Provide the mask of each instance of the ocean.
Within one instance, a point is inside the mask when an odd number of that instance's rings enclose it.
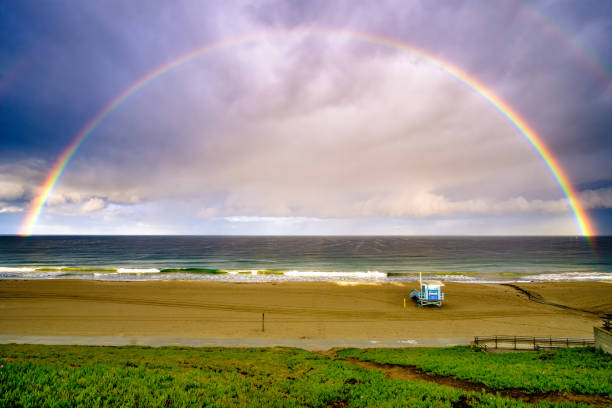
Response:
[[[196,280],[250,282],[305,281],[349,281],[390,282],[413,281],[422,273],[424,278],[463,282],[589,281],[612,280],[612,237],[596,237],[588,241],[582,237],[415,237],[265,236],[38,236],[29,237],[0,236],[0,279],[81,279],[135,281],[158,280]]]

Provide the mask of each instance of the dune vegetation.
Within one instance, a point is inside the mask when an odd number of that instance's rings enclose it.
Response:
[[[160,348],[140,347],[48,346],[0,344],[0,407],[71,407],[76,406],[99,407],[198,406],[221,407],[399,407],[515,407],[532,406],[521,401],[484,392],[471,392],[424,381],[412,381],[387,378],[382,371],[364,369],[349,363],[300,349],[281,348],[255,349],[194,348],[166,347]],[[522,369],[535,375],[564,360],[577,368],[584,362],[584,369],[577,376],[585,376],[584,383],[602,381],[600,374],[609,373],[609,360],[591,350],[571,351],[551,354],[551,358],[537,358],[533,364],[526,361]],[[450,367],[453,356],[457,356],[457,364],[470,366],[470,357],[481,364],[490,358],[497,370],[508,371],[495,355],[473,352],[465,347],[440,351],[416,349],[406,350],[389,350],[388,357],[396,359],[403,353],[409,354],[413,362],[422,362],[432,357],[441,357]],[[365,350],[361,355],[355,350],[339,351],[341,357],[375,358],[376,350]],[[542,407],[573,407],[578,405],[568,402],[560,403],[543,401],[536,404]],[[528,354],[532,356],[542,356],[546,354]],[[592,384],[587,390],[596,390]]]
[[[603,395],[612,396],[612,356],[591,347],[570,348],[551,351],[499,353],[487,353],[473,347],[455,347],[451,348],[365,349],[346,349],[338,351],[338,357],[346,359],[351,358],[383,364],[389,364],[415,367],[425,372],[445,376],[450,376],[479,383],[493,389],[521,389],[529,393],[564,392],[592,395]]]

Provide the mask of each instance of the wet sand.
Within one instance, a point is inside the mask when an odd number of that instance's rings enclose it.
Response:
[[[342,285],[331,283],[233,283],[181,281],[111,282],[72,280],[4,281],[0,282],[0,334],[43,335],[213,338],[411,338],[466,337],[494,335],[577,337],[592,338],[594,325],[599,325],[598,313],[612,310],[612,282],[534,283],[516,285],[535,296],[536,301],[514,287],[497,284],[475,284],[447,283],[445,287],[446,300],[443,307],[418,308],[408,297],[410,290],[417,287],[416,283]],[[262,313],[265,313],[265,331],[262,332]],[[403,298],[407,297],[407,308],[403,307]]]

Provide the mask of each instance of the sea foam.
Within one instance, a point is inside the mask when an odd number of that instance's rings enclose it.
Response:
[[[325,279],[326,278],[342,278],[365,279],[385,279],[387,276],[387,274],[382,272],[376,271],[357,271],[351,272],[331,271],[327,272],[319,271],[300,271],[294,270],[292,271],[288,271],[284,273],[284,276],[294,277],[313,278]]]
[[[28,273],[33,272],[37,269],[36,268],[30,267],[0,267],[0,273]]]
[[[543,274],[536,274],[521,277],[523,281],[555,282],[556,281],[562,282],[563,281],[608,281],[612,280],[612,276],[608,273],[590,272],[567,272],[563,273]]]

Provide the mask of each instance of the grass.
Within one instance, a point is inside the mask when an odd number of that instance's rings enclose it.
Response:
[[[197,406],[218,407],[447,407],[469,406],[478,407],[520,407],[529,406],[522,402],[483,393],[469,393],[456,389],[425,382],[386,379],[380,371],[366,370],[304,350],[284,348],[255,349],[118,347],[15,345],[0,345],[0,407],[71,407],[76,406],[99,407]],[[574,404],[538,403],[539,407],[576,407]]]
[[[517,388],[533,393],[555,391],[594,395],[603,395],[612,396],[612,356],[590,347],[562,349],[546,352],[526,352],[493,354],[482,352],[479,348],[463,347],[451,348],[365,349],[347,349],[339,351],[338,356],[342,358],[352,358],[384,364],[393,364],[418,367],[424,371],[446,376],[451,376],[483,384],[494,389],[506,389]]]
[[[456,389],[420,381],[389,380],[379,371],[370,371],[303,350],[284,348],[257,349],[119,347],[11,345],[0,345],[0,407],[71,407],[75,406],[98,407],[200,406],[215,407],[374,407],[451,407],[462,406],[485,407],[522,407],[529,406],[522,402],[483,393],[468,393]],[[539,403],[539,407],[576,407],[572,404]],[[454,354],[461,354],[461,350],[453,349]],[[351,354],[353,350],[346,350],[342,354]],[[425,350],[426,355],[435,351]],[[479,355],[466,350],[472,356]]]

